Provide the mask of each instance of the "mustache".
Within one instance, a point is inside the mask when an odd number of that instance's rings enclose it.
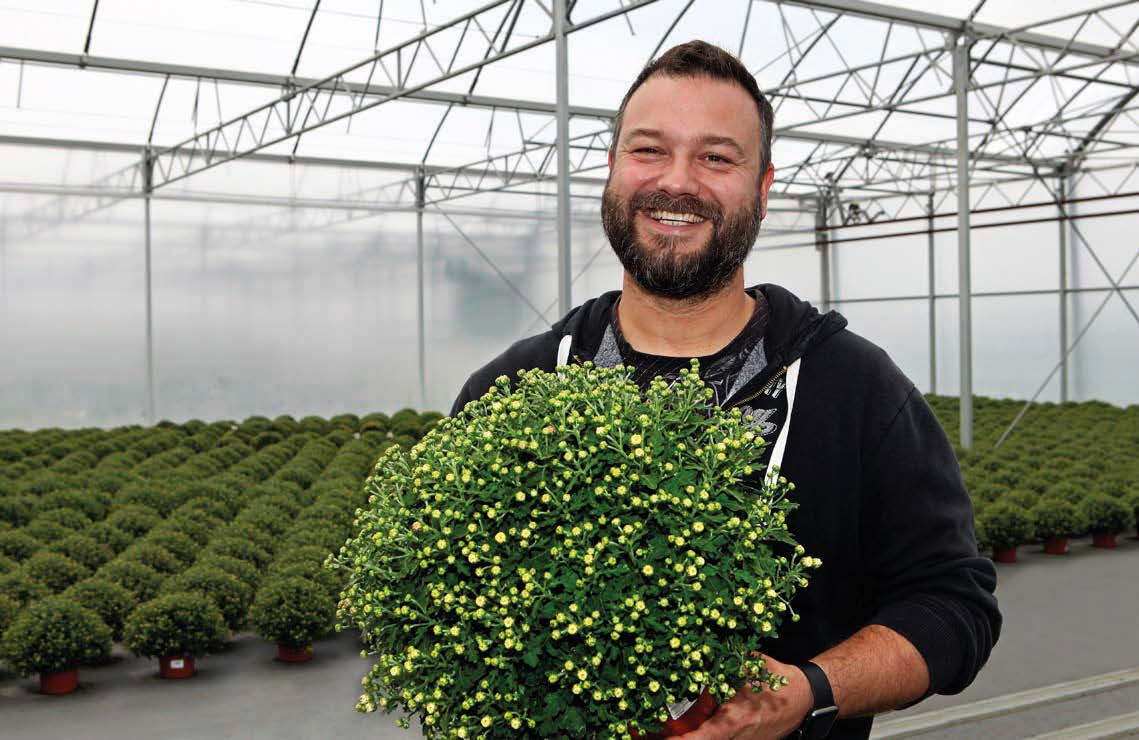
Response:
[[[632,211],[647,210],[661,210],[679,213],[692,213],[712,221],[718,225],[723,219],[723,209],[716,204],[705,201],[693,195],[672,196],[661,191],[639,192],[631,196],[628,202],[628,206]]]

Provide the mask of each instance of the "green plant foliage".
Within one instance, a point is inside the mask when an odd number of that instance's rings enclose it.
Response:
[[[1132,475],[1118,473],[1101,478],[1093,490],[1098,493],[1121,500],[1125,499],[1133,492],[1139,493],[1139,470]]]
[[[251,586],[219,567],[206,565],[198,565],[168,579],[159,591],[164,594],[196,591],[207,595],[218,607],[228,628],[235,630],[243,625],[249,608],[253,593]]]
[[[36,511],[38,502],[35,496],[26,496],[8,495],[0,498],[0,519],[16,527],[23,526],[30,522]]]
[[[35,519],[20,530],[41,543],[45,544],[53,542],[68,536],[75,531],[64,526],[54,521],[46,519]]]
[[[88,567],[59,553],[44,549],[31,556],[24,564],[24,572],[31,578],[45,585],[54,593],[58,593],[74,583],[90,575],[91,571]]]
[[[247,561],[256,567],[261,568],[268,564],[271,555],[258,545],[248,539],[228,533],[212,539],[206,549],[209,554],[224,555]]]
[[[67,589],[63,594],[73,599],[83,606],[95,612],[111,630],[112,639],[117,641],[122,639],[122,631],[126,618],[138,604],[137,598],[127,589],[118,583],[105,578],[96,577],[84,580]]]
[[[17,561],[22,561],[28,558],[40,548],[41,544],[39,540],[24,531],[17,530],[0,531],[0,553]]]
[[[20,604],[11,597],[3,593],[0,593],[0,636],[2,636],[17,616],[20,610]]]
[[[292,523],[291,515],[287,512],[277,508],[270,504],[262,501],[250,505],[234,519],[234,523],[259,529],[268,533],[274,540],[288,529]]]
[[[989,503],[995,502],[1008,492],[1008,488],[1001,484],[985,481],[969,487],[969,491],[974,500]]]
[[[135,537],[141,536],[162,521],[162,517],[154,508],[141,504],[127,504],[120,508],[116,508],[105,521],[109,524]]]
[[[1104,533],[1117,534],[1131,527],[1136,521],[1135,512],[1122,502],[1117,499],[1101,494],[1094,494],[1088,496],[1081,501],[1079,507],[1080,512],[1086,520],[1087,528],[1094,533]]]
[[[200,550],[200,543],[173,525],[168,520],[151,531],[143,540],[143,544],[155,545],[167,551],[176,558],[181,566],[189,565],[194,561]]]
[[[411,449],[417,443],[417,438],[411,435],[405,434],[400,434],[392,437],[392,443],[406,451]]]
[[[266,577],[285,578],[299,578],[319,585],[326,593],[330,603],[335,605],[341,597],[347,585],[347,580],[344,573],[323,567],[319,564],[298,562],[288,565],[284,565],[271,568]]]
[[[0,554],[0,575],[6,574],[15,570],[19,567],[19,563],[6,555]]]
[[[24,610],[13,622],[5,633],[0,648],[0,653],[9,667],[22,675],[62,671],[93,663],[109,655],[111,648],[111,631],[94,612],[63,596],[44,598]]]
[[[163,575],[149,566],[137,561],[125,559],[117,559],[102,567],[95,575],[118,583],[132,593],[138,601],[145,601],[154,597],[164,579]]]
[[[51,595],[51,590],[44,584],[26,574],[21,568],[0,576],[0,592],[7,595],[19,604],[26,605]]]
[[[248,561],[229,556],[212,553],[206,553],[199,557],[195,563],[195,567],[207,567],[220,569],[234,576],[254,590],[261,581],[261,570]]]
[[[133,484],[123,488],[115,495],[114,502],[116,510],[133,505],[142,505],[154,510],[161,516],[166,516],[183,503],[186,497],[185,491],[179,487],[154,481]]]
[[[1034,524],[1035,534],[1038,539],[1047,539],[1059,537],[1073,537],[1081,535],[1087,531],[1087,522],[1075,505],[1068,502],[1056,499],[1041,499],[1030,511]]]
[[[986,507],[979,520],[984,529],[988,543],[996,547],[1016,547],[1031,541],[1035,530],[1033,517],[1023,508],[1012,503],[997,502]]]
[[[135,538],[131,533],[123,531],[107,521],[102,521],[94,524],[86,530],[83,534],[108,547],[116,554],[121,552],[133,542]]]
[[[77,511],[84,515],[89,522],[101,520],[106,516],[110,508],[111,496],[104,492],[92,490],[71,489],[54,491],[43,496],[38,511],[43,512],[57,509]]]
[[[72,532],[79,532],[85,529],[92,523],[92,519],[81,511],[63,508],[57,508],[45,510],[41,507],[40,511],[28,526],[29,528],[45,522],[49,522],[57,524]]]
[[[302,649],[312,644],[314,640],[332,629],[337,605],[324,587],[305,579],[293,577],[278,578],[274,577],[266,580],[258,591],[250,613],[250,622],[257,634],[265,640],[282,644],[294,649]]]
[[[98,569],[114,557],[114,553],[110,547],[97,541],[93,538],[83,534],[74,534],[53,543],[45,548],[49,551],[62,554],[81,564],[90,570]]]
[[[1088,487],[1074,482],[1061,480],[1050,486],[1043,494],[1041,498],[1051,498],[1068,502],[1074,504],[1079,504],[1088,493]]]
[[[301,429],[315,434],[322,435],[329,431],[329,422],[322,418],[315,416],[306,416],[301,419],[299,423]]]
[[[254,544],[265,553],[266,562],[272,557],[272,553],[279,544],[279,539],[269,531],[254,524],[235,520],[221,531],[221,537],[242,539]]]
[[[787,533],[788,483],[747,491],[763,442],[741,422],[741,415],[708,405],[708,390],[693,367],[671,385],[657,379],[643,394],[624,369],[592,368],[588,363],[550,373],[523,371],[513,380],[502,376],[484,397],[471,402],[456,419],[445,419],[407,455],[390,448],[366,486],[372,500],[356,531],[333,561],[350,575],[339,612],[342,627],[358,627],[378,661],[364,683],[360,710],[404,708],[419,716],[428,737],[446,737],[461,728],[471,737],[486,735],[487,723],[509,728],[512,718],[523,736],[622,736],[659,724],[664,703],[695,695],[703,682],[720,702],[735,694],[732,684],[741,672],[770,687],[779,681],[755,658],[777,631],[788,602],[816,562]],[[453,702],[409,707],[405,698],[432,689],[445,674]],[[641,652],[614,625],[662,600],[670,606],[635,624]],[[613,645],[612,661],[629,667],[608,675],[588,667],[597,644]],[[683,644],[707,646],[699,678],[683,670]],[[736,593],[738,588],[759,598],[714,601],[711,594]],[[635,533],[635,567],[620,545]],[[619,685],[627,706],[604,699]],[[637,664],[644,668],[632,689],[625,682]],[[709,617],[690,621],[688,608],[697,614],[707,605]],[[541,586],[541,600],[525,594]]]
[[[124,627],[123,644],[136,655],[159,658],[178,656],[200,657],[223,648],[228,635],[222,614],[212,599],[200,592],[185,592],[163,595],[139,605],[128,618]]]
[[[282,542],[282,547],[292,549],[312,546],[330,552],[342,545],[347,536],[347,529],[341,526],[332,526],[318,521],[314,523],[302,523],[286,535]]]
[[[1040,500],[1040,495],[1033,491],[1024,489],[1015,489],[1010,491],[1000,498],[999,501],[1021,507],[1021,508],[1030,509]]]
[[[184,564],[177,556],[159,545],[140,540],[128,547],[119,557],[119,561],[132,561],[141,563],[151,568],[161,574],[171,574],[182,570]]]

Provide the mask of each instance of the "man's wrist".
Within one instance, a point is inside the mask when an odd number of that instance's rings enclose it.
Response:
[[[803,740],[820,740],[828,735],[837,719],[838,711],[829,680],[824,671],[817,665],[810,661],[796,666],[803,674],[808,684],[812,702],[794,736]]]

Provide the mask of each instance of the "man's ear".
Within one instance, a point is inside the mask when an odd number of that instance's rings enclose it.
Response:
[[[761,220],[765,218],[767,210],[768,193],[773,184],[775,172],[773,165],[769,164],[768,168],[761,179],[759,188],[760,194],[760,216]]]
[[[614,159],[615,145],[609,148],[607,155],[607,161],[609,170],[612,171]]]

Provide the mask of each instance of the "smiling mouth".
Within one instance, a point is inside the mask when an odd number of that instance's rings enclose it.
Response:
[[[652,210],[644,212],[648,217],[662,224],[672,226],[682,226],[699,224],[706,220],[704,217],[693,213],[679,212],[674,212],[662,210]]]

